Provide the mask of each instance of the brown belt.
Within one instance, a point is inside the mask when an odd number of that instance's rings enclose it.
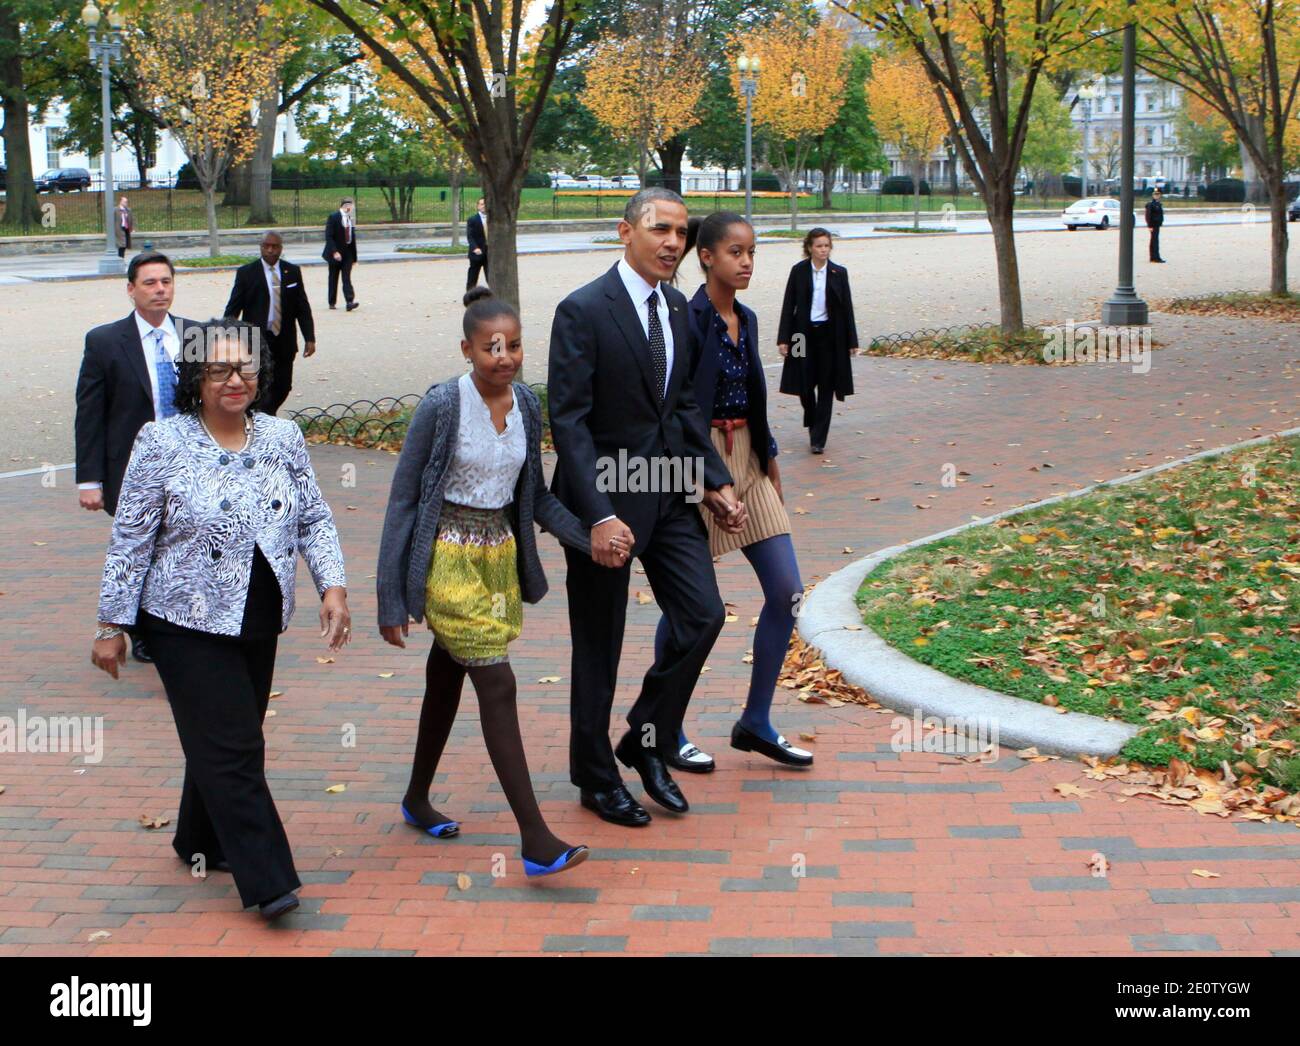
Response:
[[[734,429],[747,426],[747,418],[736,418],[734,419],[713,419],[710,425],[714,428],[722,429],[726,435],[726,450],[729,455],[733,451],[733,433]]]

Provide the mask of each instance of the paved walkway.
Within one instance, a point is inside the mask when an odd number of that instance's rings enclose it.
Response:
[[[371,574],[393,457],[325,446],[312,454],[348,553],[358,641],[326,666],[308,604],[282,641],[269,734],[268,771],[304,883],[303,910],[271,929],[241,910],[228,876],[196,880],[171,855],[170,828],[143,829],[140,816],[174,818],[183,762],[155,672],[132,661],[117,684],[91,667],[87,648],[108,521],[76,511],[65,473],[50,490],[37,477],[0,481],[4,573],[0,599],[2,714],[104,716],[105,748],[98,764],[68,753],[0,756],[0,954],[694,953],[969,954],[1300,954],[1300,832],[1295,825],[1220,820],[1134,798],[1086,778],[1078,762],[1027,762],[1006,751],[992,765],[891,749],[891,714],[852,706],[807,705],[779,692],[775,720],[787,736],[815,735],[812,772],[783,771],[724,746],[743,698],[757,587],[738,556],[718,563],[720,586],[739,620],[725,627],[691,707],[692,736],[716,755],[721,769],[706,778],[681,775],[694,811],[635,831],[607,825],[580,809],[566,775],[568,652],[561,552],[548,538],[540,542],[553,593],[529,612],[515,653],[525,737],[543,808],[562,836],[596,850],[588,865],[540,886],[524,882],[511,819],[486,757],[472,700],[465,701],[433,800],[464,823],[459,839],[435,842],[402,825],[397,809],[413,744],[427,640],[420,634],[405,653],[382,645],[375,633]],[[805,454],[794,401],[778,396],[774,413],[787,491],[804,578],[827,574],[858,554],[1100,478],[1296,424],[1300,341],[1295,328],[1242,321],[1160,319],[1161,348],[1146,376],[1122,367],[1002,367],[860,358],[854,364],[859,392],[837,414],[825,458]],[[624,709],[649,658],[657,608],[631,601],[618,707]],[[940,486],[944,462],[971,474],[957,489]],[[1068,782],[1092,793],[1065,799],[1054,788]],[[1092,874],[1095,853],[1110,864],[1105,877]],[[340,483],[355,464],[356,486]],[[499,853],[506,875],[491,875]]]

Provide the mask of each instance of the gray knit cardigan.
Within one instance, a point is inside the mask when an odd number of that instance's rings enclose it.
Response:
[[[459,429],[459,395],[457,381],[451,380],[430,387],[412,416],[393,479],[382,534],[377,571],[378,618],[380,626],[398,626],[423,620],[426,584],[443,500],[443,492]],[[541,411],[536,394],[519,381],[512,385],[525,423],[527,454],[508,513],[517,546],[517,566],[522,600],[535,604],[546,594],[548,585],[537,553],[534,520],[566,545],[584,552],[590,552],[590,533],[546,487],[540,455]]]

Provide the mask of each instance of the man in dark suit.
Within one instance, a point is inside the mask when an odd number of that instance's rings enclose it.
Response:
[[[325,226],[325,244],[322,254],[329,266],[328,287],[328,305],[331,310],[336,308],[339,278],[341,274],[347,312],[358,308],[351,279],[351,270],[357,259],[354,211],[354,200],[348,196],[341,200],[339,209],[330,215]]]
[[[479,272],[482,271],[485,283],[488,279],[488,252],[487,247],[485,198],[478,198],[476,212],[469,220],[466,225],[469,265],[467,280],[467,291],[477,285]]]
[[[267,414],[275,414],[286,399],[291,389],[293,364],[298,351],[297,328],[301,328],[304,341],[303,358],[311,357],[315,351],[314,323],[300,268],[295,264],[282,259],[283,244],[280,234],[268,230],[260,244],[260,260],[246,264],[237,270],[233,287],[224,315],[257,324],[262,330],[264,340],[273,357],[272,384],[269,397],[262,407]]]
[[[1145,221],[1150,233],[1149,248],[1149,260],[1153,263],[1164,263],[1165,261],[1161,256],[1159,243],[1160,231],[1163,224],[1163,215],[1162,192],[1157,187],[1153,192],[1152,199],[1146,204],[1144,212]]]
[[[175,363],[180,354],[186,326],[198,326],[169,314],[174,295],[174,267],[167,257],[159,253],[136,254],[127,268],[127,292],[135,308],[127,318],[94,328],[87,335],[76,391],[75,436],[76,477],[81,508],[93,511],[103,509],[112,515],[116,510],[120,489],[136,436],[144,423],[176,414],[174,400],[177,378]],[[133,654],[141,661],[151,660],[139,639],[133,637]]]
[[[639,773],[648,795],[672,812],[685,812],[689,806],[667,770],[664,755],[675,748],[687,703],[725,617],[698,504],[701,499],[724,527],[737,533],[745,525],[745,507],[733,496],[732,479],[710,439],[688,380],[696,344],[684,295],[659,281],[670,279],[685,248],[688,212],[679,195],[656,187],[633,195],[617,228],[626,253],[606,274],[569,295],[558,307],[552,328],[548,380],[549,418],[558,457],[551,490],[591,530],[593,554],[566,553],[568,605],[572,640],[570,773],[584,806],[613,823],[636,827],[651,819],[623,785],[614,757]],[[671,628],[668,648],[646,673],[639,696],[627,716],[629,728],[615,750],[610,746],[609,725],[623,638],[631,558],[640,557],[652,591]]]

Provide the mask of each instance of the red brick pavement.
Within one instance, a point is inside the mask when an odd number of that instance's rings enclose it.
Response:
[[[636,831],[607,825],[580,809],[567,778],[568,644],[561,553],[547,537],[540,541],[553,593],[528,615],[514,654],[530,760],[544,810],[563,837],[592,845],[596,858],[571,874],[528,886],[516,857],[513,823],[494,779],[468,699],[436,784],[435,802],[464,823],[460,838],[436,842],[402,825],[397,809],[412,748],[428,637],[420,632],[405,653],[383,646],[374,630],[373,567],[392,457],[327,446],[312,454],[344,536],[358,641],[326,666],[308,605],[282,640],[269,734],[268,770],[304,882],[303,910],[271,928],[240,908],[229,876],[193,879],[171,854],[169,831],[140,828],[140,814],[174,817],[183,763],[155,672],[132,661],[118,683],[91,668],[87,650],[108,521],[76,510],[67,472],[51,490],[32,478],[0,482],[4,573],[0,601],[0,714],[104,716],[106,740],[101,763],[72,754],[0,754],[0,954],[530,953],[534,952],[928,954],[1296,953],[1300,944],[1300,833],[1294,825],[1229,822],[1121,796],[1084,778],[1077,762],[1024,763],[1008,751],[992,766],[941,755],[891,752],[889,713],[802,704],[779,692],[774,720],[787,735],[815,734],[816,768],[787,772],[727,748],[725,738],[743,699],[757,586],[738,555],[718,564],[720,586],[739,618],[725,628],[691,707],[692,736],[718,757],[718,773],[682,779],[695,811]],[[861,358],[854,363],[858,393],[837,413],[825,458],[806,454],[795,401],[777,396],[774,413],[788,498],[805,579],[823,575],[874,549],[1135,468],[1296,424],[1300,342],[1293,326],[1158,317],[1157,338],[1165,343],[1147,376],[1120,367],[1018,368]],[[649,659],[657,608],[631,601],[619,704],[624,707]],[[1052,788],[1064,780],[1098,790],[1084,800],[1064,800]],[[946,462],[971,475],[955,490],[939,483]],[[1094,879],[1088,863],[1096,851],[1108,856],[1109,874]],[[356,486],[341,486],[347,464],[356,465]],[[504,877],[492,877],[495,855],[505,856]]]

